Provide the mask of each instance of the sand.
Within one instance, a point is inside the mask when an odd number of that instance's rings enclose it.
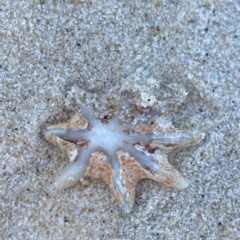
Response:
[[[0,121],[1,125],[0,138],[0,239],[34,239],[95,239],[184,239],[240,239],[240,149],[240,71],[240,3],[236,1],[146,1],[142,0],[128,1],[43,1],[2,0],[0,6]],[[176,127],[200,130],[206,132],[206,138],[197,145],[181,151],[175,158],[174,165],[191,183],[187,189],[180,191],[162,186],[150,180],[142,180],[137,187],[135,208],[131,214],[124,214],[111,194],[106,184],[87,178],[82,180],[76,186],[59,191],[54,188],[54,179],[68,163],[66,155],[45,140],[40,133],[41,127],[65,121],[80,109],[81,102],[91,107],[97,116],[114,115],[127,94],[132,104],[142,108],[154,108],[162,115],[171,116],[173,123]],[[132,119],[136,117],[132,110]]]

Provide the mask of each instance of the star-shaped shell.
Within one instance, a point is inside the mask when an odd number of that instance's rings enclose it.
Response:
[[[123,125],[117,116],[112,119],[107,123],[100,122],[91,112],[86,106],[81,106],[82,113],[77,112],[68,122],[47,127],[43,132],[47,140],[54,144],[59,146],[61,150],[66,151],[71,162],[56,180],[55,186],[60,189],[73,185],[82,177],[87,175],[96,179],[101,180],[108,184],[111,192],[119,203],[124,212],[129,212],[133,209],[135,194],[135,189],[139,181],[146,178],[162,183],[167,186],[176,188],[181,190],[189,186],[189,181],[182,176],[171,164],[176,153],[183,148],[194,145],[204,138],[204,133],[196,130],[191,131],[175,128],[170,124],[166,127],[161,126],[161,118],[156,118],[152,120],[146,125],[139,125],[135,127],[130,125]]]

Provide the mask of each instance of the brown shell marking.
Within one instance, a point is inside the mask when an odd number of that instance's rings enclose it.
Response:
[[[131,208],[134,204],[135,194],[135,189],[139,181],[145,178],[149,178],[149,176],[150,172],[146,170],[136,161],[127,153],[123,152],[123,151],[119,149],[117,153],[120,161],[121,169],[120,175],[125,189],[126,193],[127,200]]]
[[[116,188],[114,184],[115,171],[113,170],[108,161],[106,155],[100,152],[95,152],[97,153],[94,153],[90,160],[89,165],[87,169],[86,175],[91,177],[95,179],[103,181],[109,185],[110,190],[118,202],[122,205],[124,200],[122,195],[120,193]]]
[[[135,194],[135,190],[138,183],[140,181],[143,179],[151,179],[157,182],[163,183],[165,185],[169,187],[179,188],[177,187],[175,179],[183,179],[183,178],[180,173],[176,170],[169,164],[167,163],[165,159],[162,159],[162,160],[158,162],[162,169],[163,169],[168,173],[166,174],[153,173],[147,169],[143,168],[138,162],[127,153],[119,149],[117,153],[119,158],[121,167],[121,172],[120,172],[124,187],[126,192],[127,200],[131,208],[134,204]]]
[[[59,128],[64,129],[77,128],[82,129],[86,129],[88,127],[88,123],[86,119],[78,112],[75,112],[75,113],[72,118],[68,121],[64,123],[52,125],[51,128],[52,129]]]
[[[55,145],[59,145],[60,148],[62,152],[66,152],[71,162],[75,160],[78,154],[78,145],[81,145],[81,143],[78,144],[78,142],[74,143],[69,141],[66,141],[56,136],[55,136],[49,132],[44,132],[44,134],[47,140]],[[76,112],[70,120],[64,123],[53,125],[52,125],[47,129],[66,129],[75,128],[86,129],[88,125],[88,123],[84,117],[78,112]]]
[[[154,120],[150,120],[147,125],[140,125],[136,126],[135,131],[135,132],[140,133],[151,133],[155,132],[170,133],[178,131],[182,131],[184,129],[178,128],[169,128],[165,129],[158,125],[156,121]]]
[[[118,150],[117,154],[119,158],[121,168],[120,169],[120,178],[122,181],[126,194],[127,201],[130,207],[132,208],[134,204],[135,194],[135,190],[138,183],[140,181],[147,178],[164,184],[169,187],[176,187],[174,177],[181,178],[181,176],[178,171],[173,168],[168,164],[163,161],[159,161],[160,166],[170,175],[160,174],[155,174],[144,168],[133,158],[127,153],[122,150]],[[115,172],[110,165],[107,158],[102,152],[97,152],[91,157],[89,165],[87,169],[86,175],[94,178],[95,179],[103,181],[109,185],[110,190],[118,202],[122,205],[124,200],[121,194],[115,186],[114,182]]]
[[[153,141],[150,145],[151,148],[153,149],[157,149],[161,150],[162,153],[168,153],[174,151],[176,149],[178,149],[178,144],[163,144],[159,141]]]
[[[64,141],[64,140],[60,138],[55,136],[48,132],[45,132],[44,134],[47,140],[52,143],[56,146],[57,145],[59,146],[61,151],[64,152],[66,152],[70,160],[70,162],[74,161],[76,159],[78,152],[78,150],[77,145],[68,141]]]

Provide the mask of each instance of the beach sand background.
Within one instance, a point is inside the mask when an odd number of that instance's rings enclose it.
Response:
[[[65,1],[14,1],[2,0],[0,6],[0,121],[1,125],[0,138],[0,239],[59,239],[145,239],[240,239],[240,133],[240,1],[140,1],[89,1],[81,2],[77,0]],[[150,180],[145,180],[139,183],[136,193],[136,203],[133,213],[124,214],[104,183],[85,178],[76,186],[59,191],[54,188],[54,179],[68,163],[67,156],[56,147],[46,142],[39,132],[42,127],[68,120],[83,102],[92,108],[96,116],[115,115],[126,94],[130,96],[131,103],[139,107],[150,107],[158,110],[160,115],[169,115],[176,127],[203,130],[207,137],[197,145],[181,151],[175,158],[175,165],[184,176],[191,180],[190,186],[182,191],[164,187]]]

